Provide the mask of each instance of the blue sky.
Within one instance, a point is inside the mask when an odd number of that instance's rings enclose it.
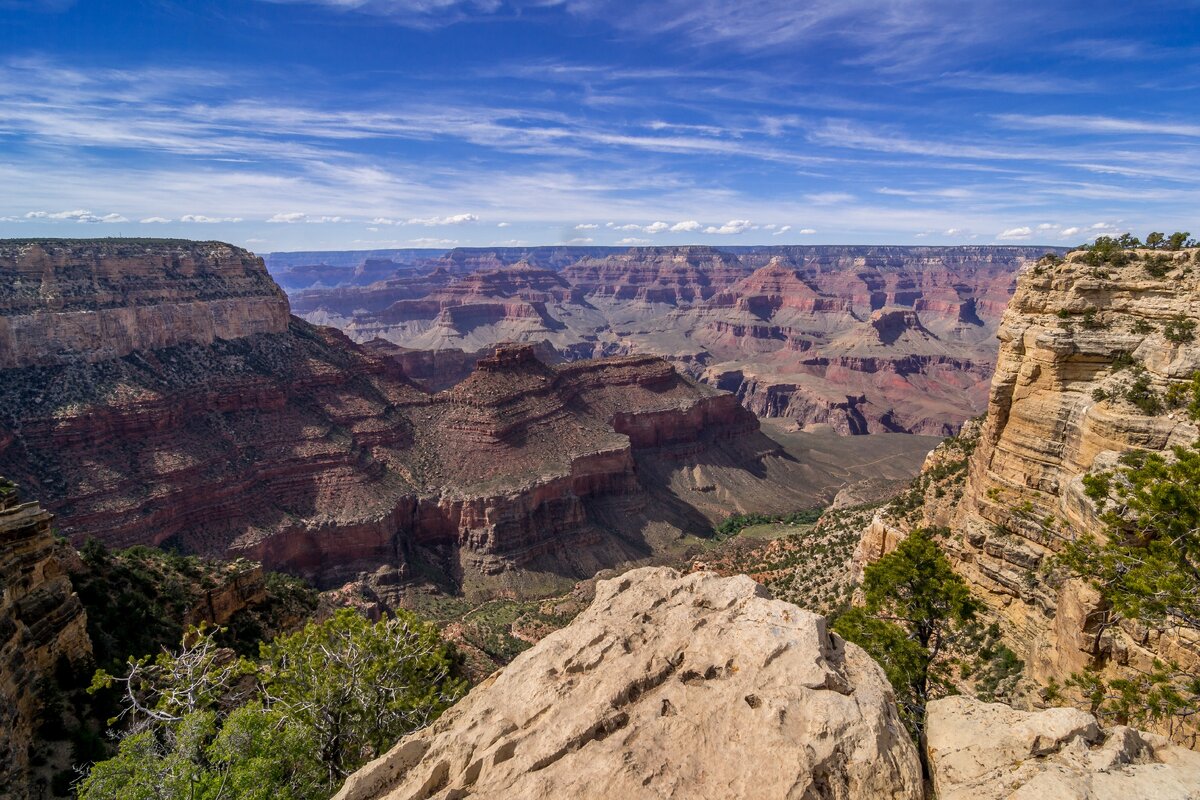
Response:
[[[932,0],[778,2],[562,0],[144,0],[0,0],[0,236],[179,236],[233,241],[260,251],[508,244],[995,243],[1076,244],[1100,232],[1200,229],[1200,2],[951,2]]]

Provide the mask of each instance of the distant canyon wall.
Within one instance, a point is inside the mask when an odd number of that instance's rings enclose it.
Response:
[[[0,242],[0,368],[106,360],[139,351],[187,343],[208,344],[217,339],[236,339],[256,334],[286,332],[289,314],[288,299],[266,273],[262,260],[240,249],[220,243],[162,241],[149,248],[129,240],[106,240],[75,243],[69,240],[23,241]]]
[[[337,326],[358,343],[383,341],[400,348],[394,355],[412,364],[411,351],[462,353],[463,362],[505,340],[537,343],[564,360],[641,352],[666,358],[698,380],[736,393],[755,414],[793,418],[798,426],[829,424],[844,434],[889,431],[946,434],[985,408],[988,382],[995,364],[996,331],[1019,269],[1044,253],[1044,247],[873,247],[861,246],[724,248],[685,246],[618,249],[521,248],[465,248],[418,260],[398,260],[392,277],[360,283],[344,270],[345,286],[292,290],[295,313],[313,322]],[[443,370],[428,371],[430,385],[444,386],[463,373],[442,357]]]

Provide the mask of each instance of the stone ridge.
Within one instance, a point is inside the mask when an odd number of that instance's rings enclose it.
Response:
[[[919,758],[898,717],[892,693],[882,670],[859,648],[828,632],[825,618],[772,598],[746,575],[726,579],[705,571],[684,575],[667,568],[645,568],[598,583],[594,603],[565,628],[551,634],[474,689],[430,727],[404,738],[389,752],[351,776],[334,800],[449,800],[453,798],[667,798],[883,798],[915,800],[923,796]]]
[[[268,274],[261,259],[244,250],[218,242],[119,240],[36,240],[0,241],[0,368],[110,359],[184,343],[208,344],[217,339],[236,339],[260,333],[286,332],[289,313],[288,299]]]
[[[56,553],[51,515],[36,502],[23,502],[15,486],[0,477],[0,796],[21,800],[32,795],[32,783],[28,776],[30,750],[40,709],[39,687],[42,681],[53,679],[60,662],[81,665],[90,657],[92,649],[86,628],[86,615],[65,568]]]

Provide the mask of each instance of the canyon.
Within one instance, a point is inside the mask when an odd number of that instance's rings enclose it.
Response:
[[[148,544],[209,556],[245,557],[307,578],[325,589],[362,581],[393,600],[423,582],[475,595],[563,588],[606,567],[637,563],[689,547],[687,542],[733,511],[787,511],[822,503],[840,488],[891,460],[896,478],[913,468],[929,442],[903,436],[873,437],[876,445],[848,450],[842,466],[817,463],[805,455],[820,440],[763,428],[733,395],[698,381],[651,354],[546,364],[533,344],[502,345],[470,361],[470,374],[439,392],[411,380],[387,348],[359,346],[344,333],[287,316],[288,301],[255,256],[227,245],[167,241],[7,242],[0,251],[0,276],[11,291],[0,320],[13,332],[0,387],[0,470],[57,514],[59,530],[77,546],[92,536],[112,547]],[[541,293],[531,303],[572,302],[580,294],[553,271],[527,265],[491,276]],[[447,284],[448,302],[471,296],[479,282]]]
[[[793,246],[724,248],[684,246],[630,248],[467,248],[392,259],[394,274],[378,280],[379,261],[364,259],[354,268],[348,253],[271,255],[277,273],[287,276],[293,313],[313,323],[338,327],[353,340],[420,368],[413,379],[441,389],[465,377],[472,364],[498,342],[519,341],[538,344],[545,358],[570,361],[611,355],[642,354],[662,356],[697,381],[732,392],[757,416],[786,418],[799,428],[822,423],[848,435],[887,431],[947,435],[984,410],[996,352],[995,335],[1018,271],[1047,252],[1045,247],[911,247]],[[341,283],[298,286],[303,260],[320,261],[321,281],[330,281],[341,263]]]

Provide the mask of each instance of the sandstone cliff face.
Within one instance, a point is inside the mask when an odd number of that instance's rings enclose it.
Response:
[[[1118,453],[1132,449],[1160,450],[1197,439],[1197,427],[1176,411],[1148,414],[1119,395],[1141,375],[1156,396],[1200,368],[1200,343],[1171,341],[1164,335],[1172,319],[1200,320],[1200,281],[1194,271],[1194,251],[1168,255],[1175,265],[1161,278],[1151,277],[1140,260],[1118,270],[1089,267],[1074,255],[1061,265],[1035,268],[1023,274],[1000,329],[1001,351],[979,447],[973,455],[963,503],[951,524],[962,539],[952,538],[947,546],[956,565],[1008,624],[1036,679],[1060,678],[1093,662],[1148,668],[1158,634],[1142,632],[1134,638],[1115,629],[1105,632],[1093,592],[1074,581],[1055,589],[1036,574],[1046,557],[1083,531],[1097,531],[1096,511],[1083,492],[1081,476],[1098,464],[1110,464]],[[1096,389],[1114,397],[1097,400]]]
[[[225,244],[175,241],[133,242],[19,241],[0,243],[0,368],[102,360],[124,356],[136,351],[187,343],[208,344],[217,339],[235,339],[259,333],[282,333],[287,327],[289,312],[287,298],[267,274],[261,260],[243,250]]]
[[[956,696],[935,701],[929,704],[925,746],[936,796],[941,800],[1096,800],[1192,800],[1200,790],[1200,754],[1172,745],[1163,738],[1123,726],[1101,729],[1094,717],[1076,709],[1056,708],[1034,713],[1018,711],[1001,704],[986,704],[968,697]]]
[[[1124,621],[1114,625],[1093,590],[1080,581],[1052,582],[1042,568],[1063,545],[1084,532],[1101,533],[1095,508],[1083,491],[1082,478],[1088,471],[1111,466],[1119,453],[1134,449],[1161,450],[1197,439],[1197,426],[1177,411],[1135,405],[1129,399],[1131,387],[1140,386],[1134,396],[1159,397],[1200,369],[1200,342],[1167,334],[1179,320],[1200,321],[1200,281],[1196,274],[1196,251],[1167,254],[1142,252],[1125,268],[1091,267],[1076,253],[1060,264],[1042,264],[1024,271],[999,330],[1001,346],[986,418],[972,452],[964,485],[960,472],[931,455],[915,496],[878,514],[860,543],[857,561],[864,564],[887,552],[916,525],[949,526],[951,534],[942,542],[956,570],[970,582],[1028,666],[1027,675],[1042,683],[1091,667],[1113,676],[1149,669],[1156,656],[1200,664],[1200,643]],[[1147,259],[1168,258],[1157,278],[1146,270]]]
[[[91,656],[91,644],[86,631],[86,616],[62,563],[55,555],[51,515],[35,502],[22,502],[14,485],[0,478],[0,662],[0,797],[27,798],[32,788],[28,778],[29,754],[40,709],[39,682],[53,679],[58,662],[81,664]]]
[[[921,773],[917,755],[900,722],[884,672],[860,649],[827,632],[824,618],[773,599],[748,577],[722,578],[707,572],[682,576],[669,569],[641,569],[598,584],[594,603],[566,628],[553,633],[475,689],[430,728],[411,735],[348,779],[336,800],[406,800],[467,797],[578,798],[720,797],[725,798],[921,798]]]

